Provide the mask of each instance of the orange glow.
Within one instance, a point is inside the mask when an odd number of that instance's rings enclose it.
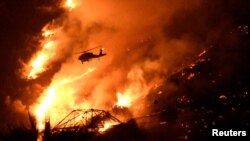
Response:
[[[45,38],[41,45],[42,47],[42,49],[35,54],[37,55],[33,56],[33,57],[28,64],[28,67],[26,72],[28,72],[29,73],[25,74],[28,78],[29,79],[36,79],[40,73],[46,71],[46,68],[49,63],[50,63],[49,60],[53,58],[55,54],[55,50],[57,46],[57,42],[56,41],[51,39],[51,36],[56,33],[55,31],[51,30],[48,29],[48,26],[45,26],[42,31],[42,34]]]
[[[42,30],[42,36],[45,37],[45,38],[42,45],[42,49],[37,53],[35,57],[33,57],[29,63],[27,73],[28,71],[28,74],[24,75],[28,77],[28,79],[36,79],[40,73],[46,71],[46,67],[49,63],[49,60],[54,56],[55,52],[56,44],[55,40],[53,40],[52,41],[51,36],[55,35],[58,29],[49,29],[49,25],[46,25]],[[76,7],[76,3],[72,0],[66,0],[64,6],[70,9],[72,9]]]
[[[103,125],[103,127],[101,128],[99,128],[99,132],[104,132],[113,127],[113,126],[118,124],[119,123],[115,122],[106,121]]]
[[[50,106],[51,104],[56,91],[55,87],[51,86],[51,88],[50,86],[46,92],[46,95],[43,101],[44,101],[37,110],[36,113],[36,114],[38,118],[37,120],[41,122],[38,122],[38,128],[39,130],[43,129],[44,126],[42,122],[40,121],[43,121],[43,117],[44,117],[47,110]]]
[[[52,127],[61,120],[74,109],[88,109],[93,108],[107,110],[114,104],[119,107],[130,107],[132,112],[134,106],[130,106],[136,103],[138,99],[146,95],[153,86],[153,82],[148,84],[144,79],[144,69],[152,71],[159,67],[152,67],[151,62],[146,62],[139,65],[135,63],[131,69],[112,69],[117,67],[112,65],[112,63],[116,64],[115,60],[120,60],[115,58],[118,55],[126,54],[125,58],[129,58],[123,49],[112,50],[114,41],[109,39],[109,35],[114,33],[108,33],[104,36],[98,33],[96,37],[88,39],[84,37],[86,25],[79,26],[85,30],[81,31],[74,23],[82,23],[81,20],[87,19],[86,23],[88,22],[92,22],[92,19],[88,19],[88,12],[85,13],[84,8],[78,8],[71,12],[73,13],[62,17],[58,21],[55,20],[43,28],[42,33],[41,50],[34,55],[28,64],[26,77],[33,79],[37,78],[42,73],[48,70],[51,65],[51,62],[59,60],[60,65],[60,69],[56,71],[50,79],[51,83],[43,91],[35,104],[31,106],[32,113],[36,116],[38,129],[40,131],[44,129],[44,123],[46,115],[50,117],[50,122]],[[82,64],[77,60],[78,55],[73,55],[74,50],[87,49],[92,46],[104,42],[106,48],[110,53],[106,59],[98,59],[101,61],[89,62]],[[80,4],[77,0],[65,0],[61,5],[63,8],[71,10]],[[109,121],[105,121],[100,131],[105,131],[111,128],[115,123]],[[89,66],[98,68],[98,71],[89,77],[84,77],[95,70],[94,68],[87,69]],[[86,15],[82,17],[73,17],[76,16],[83,15],[83,11]],[[117,42],[123,44],[123,34],[121,40]],[[123,83],[119,84],[121,80],[127,80]],[[120,40],[120,34],[116,37]],[[139,52],[138,55],[143,54]],[[59,28],[55,26],[60,26]],[[152,66],[157,66],[157,64]],[[114,91],[119,93],[114,93]]]
[[[50,30],[46,30],[41,34],[45,37],[48,37],[53,35],[54,33],[55,35],[55,31]]]
[[[53,49],[52,48],[56,46],[55,42],[53,41],[49,41],[45,43],[44,44],[42,49],[39,53],[38,51],[37,57],[36,55],[35,58],[31,60],[29,64],[30,64],[30,68],[31,68],[29,72],[28,77],[30,79],[34,79],[38,77],[38,73],[39,74],[45,71],[46,70],[46,66],[48,62],[54,55]]]
[[[85,76],[95,70],[93,69],[95,68],[89,68],[87,71],[77,76],[69,78],[65,76],[66,77],[59,79],[61,80],[54,80],[52,83],[44,93],[39,99],[39,103],[33,107],[34,114],[35,114],[37,118],[38,128],[40,131],[44,129],[44,121],[46,114],[53,113],[58,113],[54,115],[56,117],[50,116],[50,118],[53,125],[55,121],[56,123],[73,109],[77,107],[85,108],[89,107],[88,103],[76,104],[74,103],[75,99],[74,94],[75,93],[74,86],[73,82],[79,80]],[[56,112],[61,112],[61,115],[60,113]],[[71,108],[69,109],[66,108]]]
[[[74,0],[66,0],[65,4],[63,5],[66,7],[70,9],[72,9],[76,7],[76,2],[75,4]]]
[[[44,46],[45,49],[49,49],[53,47],[55,43],[54,41],[49,41],[45,43]]]
[[[116,104],[117,106],[124,107],[129,107],[130,106],[132,101],[131,102],[132,99],[127,95],[123,94],[119,92],[118,92],[117,96],[117,100],[118,100]]]

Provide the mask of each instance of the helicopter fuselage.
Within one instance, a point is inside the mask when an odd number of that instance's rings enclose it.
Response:
[[[79,59],[82,63],[86,61],[90,61],[92,59],[101,57],[107,55],[105,53],[95,54],[94,54],[90,52],[85,52],[87,53],[83,53],[83,54],[79,56],[78,61]]]

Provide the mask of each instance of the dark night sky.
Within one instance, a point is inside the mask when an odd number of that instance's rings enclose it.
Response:
[[[9,95],[15,99],[27,99],[19,90],[27,86],[31,83],[19,77],[18,72],[21,67],[20,60],[27,62],[30,58],[33,52],[37,50],[38,41],[33,37],[38,36],[43,26],[61,14],[63,14],[63,10],[58,8],[58,0],[2,0],[0,3],[0,64],[0,91],[1,89],[0,96],[0,115],[5,115],[0,117],[0,127],[3,127],[6,122],[8,122],[7,117],[13,119],[12,111],[5,106],[5,98]],[[228,23],[224,30],[229,32],[237,29],[238,25],[250,25],[250,5],[248,1],[244,0],[204,0],[204,4],[200,9],[186,13],[185,11],[177,13],[170,24],[166,27],[168,30],[168,36],[172,36],[174,38],[186,33],[193,34],[198,40],[203,41],[208,32],[201,27],[194,26],[196,21],[205,22],[199,25],[205,25],[209,27],[208,29],[217,29],[212,27],[217,25],[222,21],[226,21],[223,23]],[[206,87],[209,91],[209,88],[215,89],[223,89],[219,92],[226,91],[236,91],[240,92],[245,90],[249,90],[249,76],[247,76],[250,71],[249,62],[249,42],[249,35],[243,37],[239,39],[232,36],[226,36],[225,32],[220,34],[221,36],[225,35],[225,37],[214,37],[212,44],[218,47],[210,52],[209,56],[217,61],[212,62],[212,64],[208,64],[206,69],[215,72],[223,72],[224,69],[228,69],[228,71],[224,71],[226,78],[221,80],[221,83],[214,87]],[[199,86],[203,87],[202,84],[198,85],[199,81],[198,80],[187,85],[193,85],[185,89],[191,89],[195,93],[199,93]],[[197,101],[205,101],[203,96],[197,96],[193,94]],[[44,10],[43,7],[47,7],[50,6],[55,10]],[[185,83],[178,83],[180,87],[184,87]],[[182,27],[183,21],[190,21],[183,26]],[[230,52],[236,52],[233,56],[229,56]],[[227,88],[229,87],[235,87],[236,90]],[[32,101],[27,101],[27,105],[32,103]],[[237,83],[241,83],[242,84],[238,87]],[[211,90],[211,94],[216,91]],[[224,47],[232,47],[229,49]],[[200,79],[208,79],[206,77]],[[249,110],[249,106],[245,108]],[[43,80],[37,80],[40,81],[43,83]],[[176,30],[178,26],[181,27]],[[205,83],[208,81],[201,81]],[[204,15],[200,15],[201,12]],[[201,19],[197,19],[198,16]],[[198,105],[201,103],[195,103]],[[212,69],[208,67],[213,67]]]

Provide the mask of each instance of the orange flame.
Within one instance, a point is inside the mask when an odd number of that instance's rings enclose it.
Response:
[[[123,94],[119,92],[118,92],[117,96],[117,100],[118,100],[116,104],[117,106],[122,107],[129,107],[131,104],[132,100],[130,96],[128,95]]]
[[[44,99],[39,108],[36,112],[36,116],[39,118],[36,120],[41,121],[42,121],[45,114],[51,104],[53,99],[54,99],[54,96],[56,91],[55,87],[51,86],[52,87],[49,87],[46,93],[47,94]],[[42,122],[38,122],[38,129],[43,129],[44,126]]]
[[[47,25],[43,30],[43,32],[42,34],[45,38],[45,40],[42,45],[42,49],[32,58],[28,65],[30,69],[28,72],[28,79],[34,79],[38,77],[38,75],[46,70],[46,65],[47,65],[49,60],[55,55],[54,51],[57,46],[57,42],[50,39],[50,36],[56,32],[51,30],[47,29]]]
[[[50,26],[46,25],[42,30],[42,36],[45,38],[42,45],[42,49],[34,56],[28,64],[29,68],[28,73],[27,75],[28,79],[34,79],[38,77],[38,75],[45,71],[46,71],[46,66],[48,65],[49,61],[55,54],[55,49],[57,46],[55,41],[51,39],[51,36],[55,35],[58,29],[51,29],[47,28]],[[76,7],[76,3],[72,0],[66,0],[64,4],[64,7],[72,9]]]
[[[48,88],[44,92],[38,100],[36,104],[31,107],[33,112],[37,118],[38,128],[40,131],[44,129],[44,121],[46,114],[53,113],[53,115],[50,115],[50,119],[52,126],[56,122],[60,121],[64,116],[74,109],[86,109],[90,108],[90,104],[83,99],[79,105],[79,103],[75,103],[77,96],[75,96],[77,89],[74,82],[80,80],[95,69],[88,69],[87,72],[76,75],[72,77],[68,77],[66,73],[59,73],[60,77],[57,79],[53,78],[52,82]],[[42,45],[42,48],[30,62],[29,65],[31,69],[28,74],[28,78],[36,78],[42,72],[46,71],[48,65],[55,54],[56,49],[59,43],[58,40],[54,40],[54,35],[57,35],[57,30],[53,30],[45,28],[42,35],[45,39]],[[131,107],[132,103],[140,97],[145,95],[150,87],[144,83],[143,72],[139,66],[132,69],[129,73],[127,77],[131,84],[128,85],[128,89],[122,93],[117,93],[117,101],[116,105],[122,107]],[[105,121],[102,128],[100,128],[100,131],[105,131],[110,128],[116,124],[109,121]],[[72,9],[76,7],[76,3],[72,0],[66,0],[64,6],[67,8]],[[69,68],[72,68],[71,63]],[[71,73],[71,69],[69,72]],[[93,98],[96,99],[96,97]]]
[[[75,92],[73,86],[71,85],[70,84],[80,79],[95,70],[93,69],[95,68],[91,68],[87,70],[87,71],[80,75],[75,77],[69,78],[65,78],[61,80],[55,81],[51,84],[45,92],[39,99],[40,103],[39,103],[33,107],[34,109],[34,114],[36,115],[38,124],[38,128],[40,131],[44,129],[44,120],[45,116],[48,112],[52,112],[54,113],[56,112],[65,110],[65,113],[62,114],[67,114],[70,110],[74,109],[76,106],[75,102],[74,104],[75,99],[74,99],[73,95]],[[53,117],[49,117],[53,123],[53,120],[58,121],[64,116],[62,115],[57,115],[54,120]],[[86,105],[88,103],[84,103],[77,106],[83,107],[85,108],[90,106]],[[72,109],[68,109],[65,107],[71,108],[73,108]]]
[[[45,37],[49,37],[53,35],[53,33],[54,35],[56,31],[50,30],[46,30],[41,34]]]
[[[110,121],[106,121],[103,125],[103,127],[101,128],[99,128],[99,132],[104,132],[113,127],[113,126],[119,124],[116,122]]]
[[[37,125],[39,130],[44,130],[44,121],[45,117],[48,112],[64,112],[68,115],[69,110],[76,108],[75,100],[73,95],[75,92],[74,85],[70,84],[80,79],[88,74],[94,70],[94,68],[90,68],[85,72],[76,76],[70,77],[62,76],[59,81],[54,79],[50,86],[45,90],[38,100],[38,102],[31,107],[32,112],[33,112],[37,119]],[[57,37],[57,33],[61,27],[53,27],[55,26],[54,22],[43,27],[41,34],[43,38],[43,40],[40,45],[42,49],[36,53],[28,63],[25,67],[25,76],[29,79],[35,79],[42,73],[48,69],[48,65],[55,56],[59,41],[54,39]],[[71,10],[78,5],[73,0],[65,0],[62,6]],[[50,121],[59,121],[64,115],[56,115],[56,117],[50,117]],[[80,108],[85,108],[89,106],[88,103],[82,103],[77,105],[77,108],[82,107]]]

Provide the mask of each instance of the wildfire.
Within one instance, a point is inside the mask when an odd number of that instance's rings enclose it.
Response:
[[[66,78],[62,78],[62,81],[58,80],[54,81],[48,88],[45,92],[45,94],[41,96],[39,100],[41,102],[34,107],[35,108],[34,112],[37,118],[38,125],[38,129],[41,130],[45,129],[44,128],[44,121],[45,115],[49,112],[56,112],[64,110],[67,110],[66,107],[72,108],[71,110],[75,108],[73,107],[77,105],[74,104],[74,97],[72,96],[75,92],[73,87],[71,84],[76,81],[87,75],[95,70],[94,68],[89,68],[87,71],[77,76],[70,78],[64,77]],[[57,115],[55,121],[61,120],[59,119],[63,117],[63,115]],[[87,107],[89,106],[84,105],[82,107]],[[70,111],[65,111],[65,113],[66,113]],[[60,108],[64,108],[65,109],[60,109]],[[80,105],[79,105],[77,106],[82,106]]]
[[[132,100],[130,96],[128,95],[123,94],[119,92],[118,92],[117,96],[117,100],[118,100],[116,104],[117,106],[122,107],[129,107],[131,104]]]
[[[72,96],[75,92],[74,86],[72,83],[80,79],[94,70],[94,68],[90,68],[85,72],[79,75],[74,76],[70,77],[63,76],[58,80],[53,80],[49,87],[43,93],[38,100],[38,103],[34,104],[31,108],[37,119],[38,130],[42,130],[44,127],[44,118],[48,112],[56,112],[66,110],[64,111],[68,113],[67,108],[75,108],[74,100],[75,101],[74,96]],[[25,75],[28,79],[35,79],[42,73],[48,69],[48,67],[56,53],[57,47],[58,49],[59,43],[57,37],[58,30],[62,27],[55,27],[56,25],[55,23],[51,23],[44,26],[41,34],[43,38],[40,44],[41,48],[32,58],[26,66]],[[65,2],[62,6],[69,9],[72,9],[76,7],[76,3],[72,0],[65,0]],[[85,106],[87,105],[81,104],[77,106]],[[62,118],[59,116],[55,118]],[[59,109],[63,107],[63,110]]]
[[[45,71],[46,70],[45,63],[46,65],[46,61],[48,61],[50,57],[54,56],[51,54],[45,53],[43,52],[47,52],[43,50],[42,52],[38,54],[36,58],[33,60],[31,64],[32,64],[31,67],[32,68],[30,72],[29,73],[28,78],[30,79],[34,79],[38,77],[38,73],[39,74]]]
[[[59,71],[52,80],[51,84],[47,87],[38,99],[38,102],[31,107],[32,112],[36,116],[38,128],[40,131],[44,129],[45,116],[52,112],[54,114],[50,116],[50,121],[52,126],[63,118],[67,114],[74,109],[86,109],[90,108],[90,104],[97,107],[102,104],[98,101],[103,101],[104,98],[98,95],[98,98],[90,96],[89,101],[85,102],[85,99],[76,95],[79,88],[82,84],[74,83],[79,80],[96,69],[90,68],[84,73],[79,69],[73,69],[74,62],[70,59],[69,63],[67,62],[61,65],[66,67],[69,70],[63,71]],[[41,44],[41,50],[36,53],[31,60],[28,65],[30,70],[28,72],[27,77],[31,79],[35,79],[42,73],[47,70],[49,65],[55,57],[55,54],[61,54],[56,52],[61,49],[61,44],[64,43],[63,40],[68,38],[63,38],[59,35],[58,30],[60,33],[64,33],[64,30],[60,30],[54,27],[53,23],[51,23],[52,28],[46,25],[42,31],[43,40]],[[143,95],[145,95],[150,87],[145,84],[144,85],[143,72],[139,65],[138,67],[133,68],[128,74],[128,79],[130,84],[127,86],[126,90],[121,93],[119,91],[117,94],[117,102],[115,105],[119,107],[130,107],[137,99]],[[66,8],[72,9],[76,7],[76,3],[72,0],[65,0],[65,3],[62,5]],[[100,128],[100,131],[105,131],[110,128],[117,123],[105,121],[102,128]],[[98,84],[97,88],[93,88],[94,94],[99,93],[100,89],[108,87],[106,85],[102,86],[102,82],[100,85]],[[92,93],[92,90],[88,90],[87,92]]]
[[[54,50],[57,46],[57,42],[51,39],[50,38],[51,35],[55,33],[55,31],[48,30],[47,27],[45,27],[42,34],[45,39],[42,45],[42,49],[33,57],[29,63],[29,65],[28,65],[30,69],[28,73],[28,79],[34,79],[38,77],[38,75],[46,70],[46,67],[49,62],[50,59],[55,55]]]
[[[42,44],[41,43],[42,49],[36,53],[28,64],[28,74],[25,75],[29,78],[27,79],[35,79],[39,76],[38,75],[45,71],[50,59],[55,55],[55,49],[57,48],[57,44],[56,41],[51,38],[52,36],[56,34],[59,29],[60,28],[50,29],[49,28],[48,29],[49,25],[46,25],[42,30],[42,35],[44,38],[44,40]],[[64,7],[72,9],[76,7],[76,3],[72,0],[66,0],[64,4]]]

